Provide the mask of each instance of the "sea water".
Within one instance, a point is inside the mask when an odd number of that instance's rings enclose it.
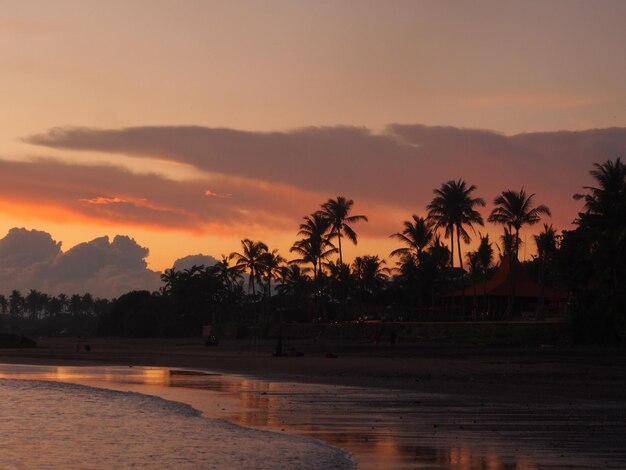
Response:
[[[168,468],[185,469],[342,469],[354,468],[354,463],[346,452],[318,441],[300,437],[245,428],[222,421],[204,417],[191,406],[133,392],[121,392],[71,384],[32,380],[0,379],[0,469],[122,469],[131,468],[154,469]]]

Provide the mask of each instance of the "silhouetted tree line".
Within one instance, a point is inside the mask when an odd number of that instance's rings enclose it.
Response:
[[[617,340],[626,327],[626,166],[619,158],[614,161],[607,161],[602,164],[595,164],[591,174],[595,180],[595,186],[584,188],[587,192],[573,196],[577,199],[584,201],[584,211],[578,214],[576,230],[564,231],[558,255],[559,269],[563,280],[569,288],[572,295],[571,311],[576,338],[583,341]]]
[[[341,196],[327,201],[318,210],[303,218],[288,260],[262,242],[249,239],[242,240],[240,250],[223,256],[215,266],[196,266],[183,270],[168,269],[162,275],[163,286],[158,292],[134,291],[109,302],[89,296],[50,297],[33,290],[25,297],[15,290],[8,299],[0,296],[0,307],[6,318],[51,319],[63,314],[69,318],[90,318],[93,329],[103,335],[144,336],[165,335],[182,336],[199,334],[203,324],[265,324],[288,321],[306,322],[365,321],[372,319],[402,320],[491,319],[516,319],[526,308],[516,294],[516,278],[511,275],[509,295],[501,309],[492,310],[484,293],[488,281],[500,262],[515,263],[523,243],[520,234],[524,227],[535,225],[551,214],[549,208],[534,201],[535,195],[523,189],[502,191],[493,201],[494,207],[486,221],[503,227],[502,235],[496,241],[476,230],[486,222],[479,210],[486,205],[484,199],[474,196],[477,188],[460,179],[446,182],[436,189],[423,217],[412,215],[392,237],[401,245],[390,253],[393,267],[376,255],[358,256],[349,264],[343,261],[346,240],[357,244],[356,222],[367,222],[367,216],[352,214],[354,201]],[[548,223],[531,241],[537,254],[521,264],[524,274],[540,284],[540,292],[532,304],[535,318],[542,319],[551,313],[544,294],[547,287],[561,287],[569,292],[568,305],[577,339],[587,341],[615,340],[624,331],[626,316],[626,171],[621,159],[595,165],[591,173],[597,183],[575,198],[584,200],[584,210],[577,216],[575,229],[559,233]],[[478,238],[477,250],[463,252],[474,236]]]
[[[34,335],[75,335],[90,334],[95,332],[97,319],[109,309],[110,301],[106,299],[94,298],[88,292],[82,295],[76,294],[69,296],[65,294],[54,296],[32,289],[25,295],[18,290],[13,290],[8,297],[0,294],[0,330],[23,333]]]

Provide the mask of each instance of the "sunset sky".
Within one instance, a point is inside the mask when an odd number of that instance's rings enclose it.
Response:
[[[355,199],[355,212],[369,215],[370,223],[356,225],[360,245],[346,248],[348,257],[369,252],[385,257],[397,245],[387,237],[414,213],[422,215],[435,187],[450,179],[466,178],[489,203],[483,214],[486,218],[499,191],[524,187],[552,209],[555,228],[568,228],[581,205],[571,197],[590,181],[591,163],[626,155],[626,2],[620,1],[342,1],[56,1],[3,1],[0,7],[0,175],[0,238],[14,226],[48,232],[65,250],[104,235],[126,235],[149,250],[148,267],[154,271],[170,267],[177,258],[199,253],[215,256],[237,250],[241,238],[261,239],[287,256],[301,219],[330,197],[342,195]],[[497,236],[501,228],[488,228]]]

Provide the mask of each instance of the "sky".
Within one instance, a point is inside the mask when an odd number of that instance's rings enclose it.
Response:
[[[7,1],[0,3],[0,169],[0,238],[0,261],[18,247],[25,253],[40,253],[42,258],[18,257],[0,267],[0,292],[11,286],[92,290],[111,296],[130,278],[151,288],[158,285],[158,272],[191,255],[219,256],[239,249],[241,238],[261,239],[287,257],[302,218],[329,198],[343,195],[355,200],[354,212],[367,215],[370,221],[356,225],[359,245],[346,247],[346,255],[378,254],[385,259],[396,244],[389,237],[413,214],[423,215],[434,188],[451,179],[465,178],[489,204],[482,214],[487,217],[494,197],[502,190],[525,188],[553,210],[550,222],[558,229],[569,228],[580,206],[571,196],[593,182],[588,174],[593,163],[626,156],[626,3],[621,1],[293,1]],[[66,256],[98,258],[89,274],[74,275],[76,282],[50,284],[50,269],[58,269]],[[480,228],[497,236],[500,228]]]

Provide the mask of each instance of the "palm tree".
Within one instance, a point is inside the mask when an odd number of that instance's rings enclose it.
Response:
[[[539,205],[533,208],[533,199],[535,194],[527,195],[523,187],[519,192],[511,190],[504,191],[494,199],[494,205],[496,206],[492,211],[488,219],[489,222],[501,224],[509,228],[510,233],[515,228],[514,248],[513,253],[517,259],[519,252],[519,247],[520,243],[519,232],[522,226],[527,225],[532,226],[540,221],[542,215],[552,216],[550,210],[546,205]]]
[[[165,294],[171,291],[179,278],[180,280],[180,272],[172,268],[168,268],[160,275],[161,281],[165,283],[164,287],[162,288],[162,292]]]
[[[242,247],[242,253],[235,252],[231,253],[230,258],[234,258],[240,268],[249,272],[249,286],[252,288],[253,296],[256,300],[256,289],[255,285],[264,269],[264,255],[268,252],[268,248],[266,244],[260,241],[253,241],[249,239],[245,239],[241,241]]]
[[[557,252],[557,237],[554,228],[550,225],[544,224],[544,231],[534,236],[534,238],[537,250],[537,255],[540,264],[539,269],[539,280],[540,290],[538,302],[540,315],[543,315],[545,280],[545,274],[547,261]]]
[[[483,309],[487,310],[486,309],[487,305],[486,291],[487,281],[487,273],[492,263],[494,251],[492,246],[489,240],[489,235],[482,236],[479,232],[480,242],[477,251],[480,267],[482,269],[483,281]]]
[[[22,315],[25,301],[23,296],[20,291],[13,289],[9,297],[9,310],[11,315],[15,317]]]
[[[311,263],[313,270],[315,311],[318,318],[320,314],[320,304],[319,300],[320,290],[319,280],[322,273],[322,266],[323,260],[338,251],[325,235],[329,229],[330,225],[329,221],[322,215],[321,211],[317,211],[309,216],[304,217],[305,222],[300,224],[298,236],[304,237],[295,242],[289,251],[297,254],[301,257],[291,261],[298,264]]]
[[[353,263],[353,269],[354,275],[362,291],[367,294],[374,295],[382,289],[386,280],[390,274],[390,269],[385,267],[385,260],[381,260],[378,256],[364,256],[360,257],[357,257]]]
[[[481,198],[475,198],[471,195],[476,189],[476,185],[468,185],[463,179],[457,181],[451,180],[441,185],[439,189],[434,189],[435,197],[427,207],[429,211],[428,216],[436,228],[443,228],[445,236],[451,238],[451,267],[454,268],[454,237],[456,232],[462,296],[462,311],[465,315],[465,295],[463,283],[463,260],[461,250],[461,240],[467,244],[471,239],[465,227],[474,231],[473,224],[484,225],[482,217],[476,208],[485,206],[485,201]]]
[[[390,237],[399,240],[407,246],[393,250],[390,256],[400,256],[413,255],[418,262],[421,257],[424,250],[433,239],[434,235],[429,221],[416,215],[412,215],[413,221],[404,221],[404,230],[390,235]]]
[[[575,222],[579,226],[577,230],[584,238],[593,254],[593,264],[600,267],[595,271],[604,277],[603,283],[607,283],[610,287],[613,297],[623,291],[626,253],[626,165],[618,158],[614,161],[608,160],[601,164],[594,164],[594,169],[589,172],[597,182],[597,187],[584,187],[590,192],[585,195],[578,194],[573,197],[585,200],[585,212],[579,214],[579,219]]]
[[[478,273],[480,269],[480,255],[478,251],[471,251],[466,254],[467,261],[471,277],[473,294],[473,304],[474,316],[477,312],[477,299],[476,278],[478,277]]]
[[[542,215],[546,215],[551,216],[550,209],[544,205],[533,206],[534,193],[528,196],[523,187],[520,191],[506,190],[494,199],[494,205],[496,206],[492,211],[488,219],[489,222],[501,224],[508,228],[510,235],[515,228],[514,241],[509,258],[509,268],[510,292],[507,310],[507,314],[512,313],[513,305],[513,300],[515,296],[515,272],[513,262],[513,256],[517,262],[520,243],[519,232],[522,226],[527,225],[532,226],[540,221]]]
[[[349,224],[355,223],[361,221],[369,221],[365,215],[349,215],[355,202],[351,199],[347,199],[343,196],[339,196],[335,199],[330,199],[322,205],[321,216],[328,221],[330,230],[332,237],[336,237],[338,241],[339,259],[339,264],[343,266],[341,236],[344,235],[356,245],[357,243],[357,235]]]
[[[335,262],[331,261],[325,264],[329,272],[328,280],[329,282],[327,291],[330,297],[338,303],[339,309],[337,319],[342,320],[346,318],[347,301],[354,289],[354,279],[353,272],[348,264],[342,264],[338,261]]]
[[[242,265],[231,265],[231,257],[223,254],[221,256],[221,260],[214,265],[214,270],[224,286],[230,291],[234,286],[238,284],[242,277]]]
[[[57,296],[61,307],[61,312],[65,312],[69,303],[69,299],[67,295],[62,293]]]
[[[440,271],[446,267],[451,261],[452,254],[448,248],[442,242],[439,235],[435,234],[432,244],[428,249],[427,253],[434,266],[437,271]]]
[[[292,308],[300,309],[308,311],[308,308],[305,309],[305,304],[304,300],[310,281],[310,277],[305,273],[310,269],[308,268],[303,269],[297,264],[291,263],[286,266],[283,266],[281,277],[281,282],[277,289],[279,293],[286,297],[291,298]]]
[[[503,233],[500,237],[501,248],[496,243],[500,256],[501,261],[507,257],[512,258],[515,251],[516,243],[515,235],[508,227],[504,227]],[[523,245],[522,241],[518,239],[519,246]]]
[[[307,283],[310,283],[310,277],[308,277],[306,273],[309,268],[302,269],[297,263],[290,263],[281,269],[281,284],[276,288],[282,295],[291,295],[297,298],[301,298],[306,288]]]
[[[300,264],[311,263],[313,266],[314,279],[317,284],[318,276],[322,269],[322,261],[333,253],[338,251],[325,235],[330,228],[330,224],[320,211],[318,211],[309,216],[304,217],[305,222],[301,224],[298,234],[302,239],[295,242],[290,251],[297,253],[303,257],[293,261]]]
[[[282,272],[282,265],[286,260],[282,256],[278,254],[278,250],[273,250],[270,252],[268,251],[263,254],[262,259],[262,272],[266,278],[267,286],[267,293],[268,299],[271,298],[271,284],[272,280],[280,277]]]
[[[626,217],[626,165],[618,157],[614,162],[608,160],[602,164],[594,164],[594,169],[589,172],[597,181],[599,187],[584,187],[590,194],[574,194],[576,200],[584,199],[586,213],[579,214],[579,224],[596,225],[607,226],[605,225],[623,224]]]

